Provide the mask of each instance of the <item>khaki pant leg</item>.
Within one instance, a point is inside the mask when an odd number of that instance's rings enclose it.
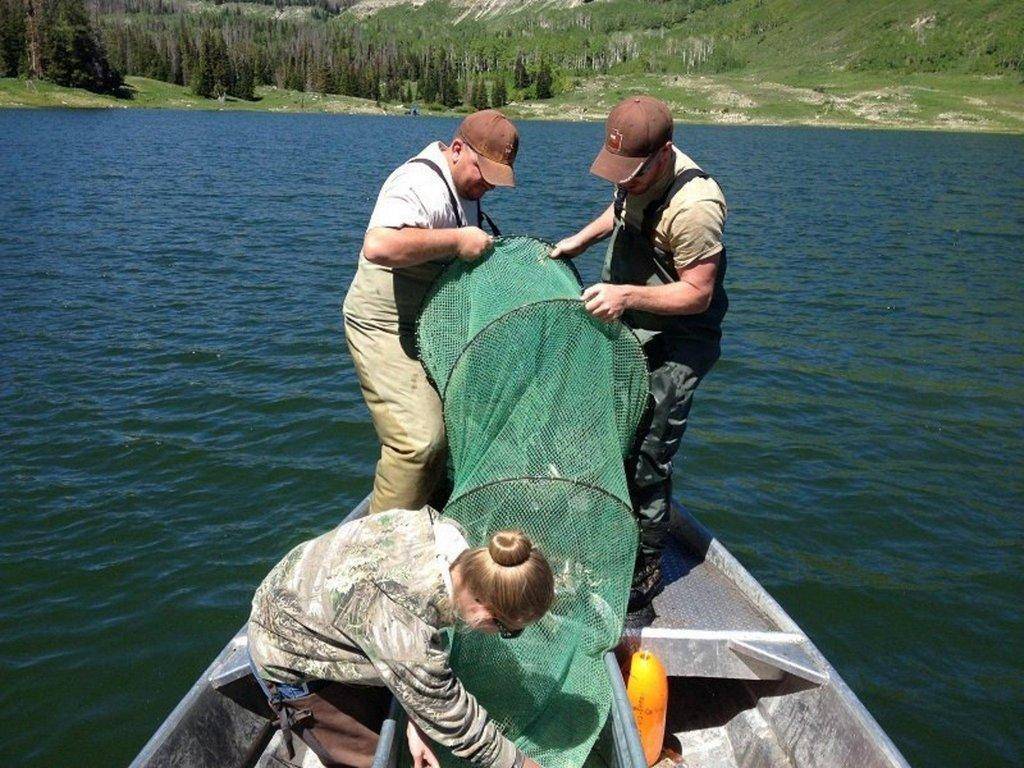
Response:
[[[409,355],[398,334],[369,326],[345,316],[346,340],[374,426],[381,443],[381,455],[376,468],[370,512],[374,513],[394,508],[418,509],[426,503],[443,478],[446,444],[440,399],[427,377],[419,360]]]

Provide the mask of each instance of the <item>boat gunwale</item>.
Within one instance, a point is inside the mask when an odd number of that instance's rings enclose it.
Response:
[[[828,680],[822,687],[833,686],[841,704],[845,706],[850,717],[855,719],[869,738],[880,746],[884,755],[892,765],[901,768],[912,768],[892,740],[830,662],[804,631],[767,590],[740,562],[710,530],[673,498],[671,532],[679,543],[692,549],[721,574],[770,621],[775,623],[781,631],[797,634],[805,640],[809,651],[828,676]]]

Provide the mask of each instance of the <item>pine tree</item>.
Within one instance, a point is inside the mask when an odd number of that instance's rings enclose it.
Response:
[[[546,60],[542,60],[538,69],[536,76],[536,97],[539,99],[547,99],[553,97],[553,79],[551,70]]]
[[[213,66],[214,48],[210,30],[204,30],[201,36],[196,61],[192,69],[191,88],[196,95],[205,98],[213,98],[216,94],[216,83]]]
[[[505,80],[504,76],[499,76],[496,80],[492,94],[492,102],[494,107],[499,108],[504,107],[508,102],[508,98]]]
[[[237,63],[235,70],[235,76],[233,84],[233,88],[229,91],[230,95],[240,99],[251,101],[255,100],[254,68],[250,59],[244,58]]]
[[[283,87],[287,89],[299,91],[305,91],[305,78],[303,74],[301,63],[293,57],[288,63],[286,67]]]
[[[518,51],[513,68],[514,85],[518,89],[524,89],[528,87],[531,81],[530,76],[526,68],[522,53]]]
[[[489,102],[487,89],[487,85],[482,76],[479,76],[476,81],[473,92],[473,98],[471,104],[476,110],[485,109],[489,106]]]
[[[365,67],[357,67],[358,87],[355,95],[364,98],[378,99],[379,95],[379,79],[376,68],[370,66]]]
[[[321,65],[322,69],[322,80],[321,84],[323,93],[337,94],[341,92],[339,88],[334,69],[326,62]]]
[[[322,61],[314,67],[311,77],[310,85],[313,92],[328,93],[334,92],[334,84],[331,70],[326,61]]]
[[[177,38],[177,49],[178,65],[173,70],[173,82],[180,85],[184,85],[190,82],[192,71],[196,64],[196,54],[195,47],[185,25],[184,16],[180,17]]]
[[[26,14],[21,0],[0,0],[0,77],[16,77],[27,65],[26,30]]]
[[[43,71],[46,78],[60,85],[83,88],[100,92],[116,92],[124,84],[121,74],[110,65],[103,47],[93,30],[83,0],[57,0],[46,15],[45,33],[42,48]]]
[[[348,64],[343,63],[338,65],[334,73],[333,79],[337,93],[344,95],[353,95],[353,82]]]
[[[210,36],[212,48],[212,69],[215,95],[219,98],[231,92],[234,88],[234,72],[223,36],[220,31],[213,31]]]
[[[389,101],[397,102],[403,100],[404,90],[403,83],[396,77],[392,77],[387,81],[386,86]]]
[[[461,102],[458,89],[458,85],[456,77],[453,71],[446,65],[440,70],[439,77],[439,87],[438,91],[439,101],[444,105],[448,107],[453,107],[458,106]]]
[[[417,89],[421,100],[425,103],[433,103],[437,101],[436,79],[434,74],[434,70],[427,70],[424,74],[423,80],[417,81]]]

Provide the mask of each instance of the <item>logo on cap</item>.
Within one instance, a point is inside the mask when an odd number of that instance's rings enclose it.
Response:
[[[617,129],[614,129],[609,133],[606,144],[609,150],[613,152],[620,152],[623,138],[622,132]]]

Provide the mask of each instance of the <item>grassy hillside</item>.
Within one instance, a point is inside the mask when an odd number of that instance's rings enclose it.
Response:
[[[535,118],[602,119],[617,101],[633,93],[648,93],[665,100],[678,120],[701,123],[799,125],[850,127],[874,127],[1024,133],[1024,93],[1019,85],[1002,79],[967,75],[924,74],[890,78],[852,73],[836,72],[825,76],[771,80],[756,74],[598,76],[548,100],[515,105],[516,113]]]
[[[846,125],[1024,132],[1024,3],[1001,0],[872,0],[717,0],[659,3],[613,0],[536,13],[528,4],[521,12],[465,18],[451,25],[453,6],[432,1],[411,13],[408,6],[383,9],[362,24],[367,31],[402,37],[406,30],[425,21],[436,31],[428,40],[457,46],[459,38],[499,61],[520,49],[560,63],[559,93],[551,100],[520,102],[510,110],[524,116],[600,119],[617,100],[631,93],[648,92],[667,100],[678,118],[698,122]],[[582,64],[603,52],[611,60],[605,73],[593,74]]]
[[[1013,73],[1024,77],[1024,4],[1014,0],[845,0],[836,3],[819,0],[673,0],[664,3],[641,0],[607,0],[569,7],[523,3],[521,10],[469,16],[463,5],[431,0],[419,6],[387,6],[366,19],[341,13],[337,23],[359,25],[370,38],[383,34],[412,46],[450,45],[502,59],[514,57],[517,51],[549,57],[567,69],[587,69],[588,58],[610,63],[610,73],[660,72],[664,73],[742,71],[775,73],[839,68],[883,72],[951,72],[984,74]]]
[[[990,74],[1012,72],[1024,75],[1024,4],[999,0],[844,0],[840,2],[816,2],[812,0],[738,0],[695,13],[684,26],[686,32],[729,40],[747,71],[793,72],[803,70],[849,69],[882,72],[949,72]]]

